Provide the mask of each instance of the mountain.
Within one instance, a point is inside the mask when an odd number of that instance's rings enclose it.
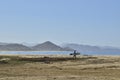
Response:
[[[32,47],[33,50],[40,51],[69,51],[71,49],[68,50],[67,48],[63,48],[49,41],[47,41],[41,44],[39,44],[37,45]]]
[[[109,52],[107,53],[116,52],[120,52],[120,49],[118,48],[106,46],[105,47],[95,46],[88,45],[74,44],[65,44],[61,47],[49,41],[46,41],[46,42],[39,44],[38,44],[34,46],[29,46],[31,45],[27,46],[23,45],[24,44],[12,43],[0,43],[0,51],[70,51],[77,50],[77,51],[82,53],[89,52],[99,52],[97,53],[102,52]]]
[[[0,45],[7,45],[9,43],[6,43],[0,42]]]
[[[73,51],[75,50],[69,47],[61,47],[66,51]]]
[[[67,47],[71,48],[80,52],[118,52],[116,51],[120,52],[120,49],[119,48],[111,47],[105,46],[107,47],[94,46],[88,45],[74,44],[64,44],[63,47]]]
[[[0,43],[0,51],[71,51],[72,49],[65,47],[67,48],[63,48],[49,41],[47,41],[41,44],[35,45],[37,46],[32,46],[28,44],[24,43],[24,46],[23,44],[13,43]],[[30,46],[25,46],[27,45],[29,45]],[[26,45],[25,45],[25,44],[26,44]]]
[[[28,47],[21,44],[8,44],[4,45],[0,45],[0,51],[27,51],[32,49]]]
[[[37,45],[37,43],[31,43],[23,42],[20,44],[24,44],[23,45],[31,47]]]

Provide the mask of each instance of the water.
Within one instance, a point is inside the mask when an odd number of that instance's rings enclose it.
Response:
[[[45,55],[43,54],[47,55],[46,54],[50,55],[55,54],[66,54],[67,55],[73,52],[69,51],[0,51],[0,54],[10,54],[15,55],[13,54],[23,55],[21,54],[28,55]]]
[[[70,55],[69,54],[74,52],[71,51],[0,51],[0,54],[10,54],[15,55],[13,54],[24,55],[45,55],[43,54],[47,55],[46,54],[50,55],[54,55],[55,53],[55,55],[59,54],[63,55],[62,54]],[[83,55],[120,55],[120,52],[115,51],[109,52],[111,51],[105,51],[107,52],[101,51],[98,52],[94,51],[90,51],[88,52],[79,52]]]
[[[83,54],[92,55],[119,55],[120,57],[120,51],[89,51],[87,52],[82,52]]]

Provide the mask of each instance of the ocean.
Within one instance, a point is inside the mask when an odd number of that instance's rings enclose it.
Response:
[[[62,54],[70,55],[69,54],[73,52],[70,51],[0,51],[0,54],[3,54],[1,55],[6,54],[15,55],[13,54],[17,55],[15,54],[20,55],[45,55],[43,54],[48,55],[59,54],[63,55]]]
[[[120,56],[120,51],[88,51],[86,52],[81,52],[81,54],[92,55],[116,55]]]
[[[74,53],[71,51],[0,51],[0,54],[4,55],[5,54],[15,55],[13,54],[18,55],[45,55],[43,54],[48,55],[55,55],[53,54],[57,55],[58,54],[65,55],[63,54],[68,55],[71,53]],[[120,52],[115,51],[113,52],[114,51],[110,52],[106,51],[107,52],[101,52],[103,51],[97,52],[93,51],[90,51],[86,52],[80,52],[82,56],[83,55],[120,55]]]

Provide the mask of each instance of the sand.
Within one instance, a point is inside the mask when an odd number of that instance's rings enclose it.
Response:
[[[40,58],[44,57],[44,55],[40,56],[42,55],[37,56],[39,55],[1,55],[0,57],[0,61],[2,58],[4,62],[5,60],[5,58],[7,63],[2,63],[2,60],[0,63],[0,80],[120,80],[120,56],[78,56],[78,58],[77,60],[73,60],[57,61],[50,61],[50,63],[46,63],[41,61],[19,61],[17,60],[18,56],[20,58]],[[51,55],[48,57],[57,58],[72,58],[71,56],[57,55]]]

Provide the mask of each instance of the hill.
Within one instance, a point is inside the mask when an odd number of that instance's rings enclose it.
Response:
[[[71,49],[63,48],[49,41],[47,41],[45,42],[32,47],[33,50],[40,51],[69,51]]]
[[[9,44],[5,45],[0,45],[0,51],[27,51],[32,49],[28,47],[21,44]]]
[[[92,52],[94,55],[94,53],[101,54],[118,54],[119,51],[120,53],[120,49],[118,48],[106,46],[107,47],[94,46],[88,45],[74,44],[64,44],[63,47],[68,47],[83,53]]]
[[[14,43],[0,43],[0,51],[71,51],[72,49],[65,47],[67,48],[63,48],[49,41],[46,41],[46,42],[39,44],[38,44],[35,46],[30,47],[32,46],[26,46],[22,44]]]

